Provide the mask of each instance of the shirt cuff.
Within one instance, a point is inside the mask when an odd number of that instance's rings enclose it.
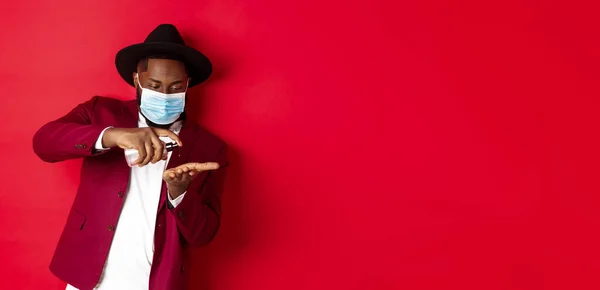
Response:
[[[186,192],[185,192],[176,198],[175,199],[171,199],[171,197],[169,193],[167,191],[167,196],[169,201],[173,207],[173,208],[180,204],[183,199]]]
[[[114,127],[110,126],[106,128],[100,133],[100,134],[98,138],[95,143],[94,148],[97,150],[107,150],[111,148],[107,148],[103,147],[102,143],[102,139],[104,134],[107,129],[112,128]]]

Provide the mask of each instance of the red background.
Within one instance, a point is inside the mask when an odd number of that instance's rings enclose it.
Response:
[[[215,73],[209,82],[191,91],[196,119],[231,144],[233,163],[227,185],[221,231],[211,245],[195,252],[193,289],[487,289],[600,289],[600,284],[598,148],[599,8],[593,1],[374,1],[370,0],[336,1],[295,0],[279,1],[7,1],[2,3],[0,45],[2,186],[0,198],[0,289],[63,289],[65,284],[51,275],[47,267],[75,193],[80,160],[48,165],[38,160],[31,150],[31,136],[42,124],[61,115],[96,94],[131,100],[135,93],[118,76],[113,64],[116,50],[143,39],[159,22],[176,23],[188,42],[205,52],[214,62]]]

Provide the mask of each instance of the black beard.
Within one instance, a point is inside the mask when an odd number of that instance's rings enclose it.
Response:
[[[167,124],[157,124],[148,119],[140,110],[141,115],[143,116],[146,121],[147,125],[152,127],[165,129],[169,129],[172,125],[174,123],[181,120],[182,121],[186,119],[186,115],[185,111],[181,113],[178,119],[171,123]],[[136,98],[138,106],[138,110],[141,105],[141,90],[136,85]]]

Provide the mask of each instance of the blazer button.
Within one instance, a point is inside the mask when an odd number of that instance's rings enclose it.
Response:
[[[184,214],[183,215],[183,211],[179,211],[178,216],[181,218],[183,218]]]
[[[112,232],[113,230],[114,232],[115,227],[113,225],[109,225],[108,228],[108,230]]]
[[[118,197],[122,198],[124,195],[125,194],[121,191],[122,192],[118,192]]]

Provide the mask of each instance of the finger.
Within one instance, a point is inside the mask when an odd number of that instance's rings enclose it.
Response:
[[[200,163],[196,163],[192,162],[193,163],[187,163],[180,166],[177,168],[187,168],[189,172],[190,171],[197,171],[197,164],[201,164]]]
[[[181,148],[183,145],[178,135],[171,131],[166,129],[157,128],[153,128],[153,131],[159,136],[164,136],[168,137],[177,142],[177,143]]]
[[[147,153],[146,157],[140,165],[140,166],[144,166],[146,165],[152,160],[154,153],[151,142],[145,142],[145,144],[144,145]]]
[[[194,163],[194,169],[198,171],[202,171],[215,170],[219,168],[219,164],[215,162],[206,162],[204,163]]]
[[[171,172],[168,170],[164,172],[163,175],[163,180],[167,181],[168,182],[172,181]]]
[[[146,157],[146,151],[145,146],[142,145],[144,144],[139,144],[139,145],[134,147],[138,152],[138,157],[134,163],[133,164],[133,165],[137,165],[141,163]]]
[[[192,170],[187,170],[187,171],[182,167],[180,168],[176,168],[175,171],[178,177],[183,178],[187,176],[188,176],[189,172],[192,172]]]
[[[176,174],[174,173],[173,169],[168,169],[170,170],[165,171],[163,175],[166,177],[167,177],[171,180],[175,179],[176,178]]]
[[[194,172],[194,174],[196,174],[198,173],[195,166],[192,166],[188,164],[184,164],[186,165],[181,165],[180,167],[183,172],[183,174],[187,176],[190,172]]]
[[[154,149],[154,155],[151,162],[154,164],[162,159],[163,159],[163,143],[158,137],[154,136],[152,136],[151,141],[152,141],[152,145]]]

